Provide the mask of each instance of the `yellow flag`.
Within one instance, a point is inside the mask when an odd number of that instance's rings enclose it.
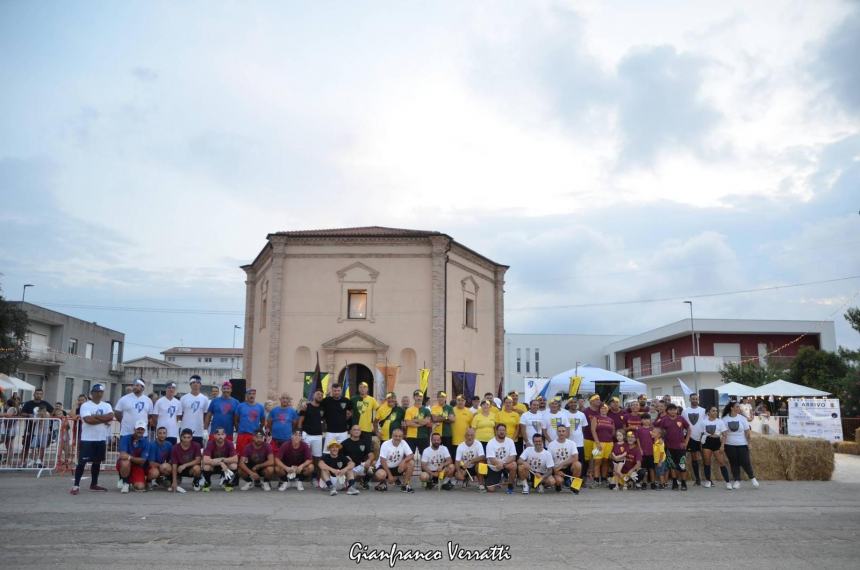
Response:
[[[326,396],[328,395],[328,389],[331,376],[329,373],[325,373],[327,374],[324,374],[321,380],[322,387],[322,391],[325,397]]]
[[[478,464],[477,465],[477,470],[478,474],[483,475],[487,475],[488,471],[488,465],[485,463],[480,463]]]
[[[579,490],[581,488],[583,481],[581,478],[573,477],[571,483],[571,488],[575,490]]]
[[[445,477],[445,472],[444,470],[440,470],[438,474],[438,478],[439,480],[443,480]]]
[[[419,370],[419,389],[422,393],[422,396],[426,396],[429,387],[429,383],[430,369],[424,368]]]
[[[534,488],[537,488],[540,484],[543,478],[538,475],[534,475],[534,480],[533,484]]]
[[[572,397],[578,393],[582,382],[582,376],[571,376],[570,379],[569,389],[568,392],[570,397]]]

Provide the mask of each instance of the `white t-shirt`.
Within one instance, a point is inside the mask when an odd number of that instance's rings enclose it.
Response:
[[[542,433],[542,430],[547,428],[547,423],[544,415],[539,411],[533,414],[530,410],[521,415],[520,420],[520,424],[524,426],[523,441],[525,446],[531,446],[533,443],[533,437],[535,433]]]
[[[434,450],[430,446],[424,449],[421,455],[421,463],[428,463],[430,468],[435,471],[442,469],[447,460],[451,458],[449,450],[444,446],[440,445],[438,449]]]
[[[554,465],[553,455],[547,449],[543,449],[539,452],[533,447],[525,448],[519,458],[527,463],[531,471],[542,475],[551,470]]]
[[[204,414],[207,412],[210,399],[201,393],[196,396],[188,392],[180,399],[182,422],[182,427],[192,429],[193,436],[202,437],[203,435]]]
[[[691,427],[690,433],[691,437],[691,440],[700,441],[703,430],[703,423],[707,418],[707,414],[705,409],[701,407],[697,407],[695,408],[684,408],[681,415],[688,421]]]
[[[394,445],[392,440],[387,440],[382,443],[380,450],[380,457],[377,461],[376,467],[381,467],[381,459],[385,458],[390,469],[398,466],[406,457],[413,455],[412,450],[406,442],[402,440],[398,446]]]
[[[494,458],[504,461],[510,456],[516,457],[516,449],[513,440],[506,437],[504,442],[499,442],[495,437],[486,444],[486,451],[485,455],[487,459]],[[497,472],[503,470],[499,467],[495,466],[488,461],[489,470],[490,469]]]
[[[741,413],[734,417],[728,415],[722,418],[723,421],[727,427],[728,433],[725,444],[730,445],[739,446],[748,445],[745,434],[744,432],[750,429],[748,421]]]
[[[92,425],[82,420],[81,425],[81,441],[106,441],[110,433],[110,424],[98,424]],[[80,408],[80,414],[81,418],[96,415],[104,415],[112,412],[113,410],[110,403],[103,401],[97,404],[91,401],[86,401]]]
[[[165,427],[167,431],[167,437],[178,438],[179,432],[179,427],[178,419],[182,412],[180,401],[178,398],[168,399],[165,395],[157,400],[154,409],[154,413],[158,416],[156,428]]]
[[[719,436],[728,429],[722,419],[718,417],[716,420],[711,420],[706,417],[702,422],[702,434],[700,439],[703,444],[709,435]]]
[[[548,413],[546,416],[547,428],[547,432],[550,441],[555,441],[557,438],[557,428],[560,426],[565,426],[570,427],[570,415],[568,411],[561,408],[557,413]]]
[[[459,444],[456,450],[456,462],[462,461],[466,462],[473,461],[479,457],[484,456],[484,449],[482,443],[475,439],[471,446],[467,445],[464,441]]]
[[[130,392],[119,399],[114,410],[123,414],[120,427],[120,435],[130,435],[134,433],[135,429],[135,424],[140,420],[148,422],[149,415],[153,413],[153,405],[151,399],[147,396],[143,394],[137,396]]]
[[[547,448],[553,457],[555,464],[559,464],[565,462],[571,457],[578,456],[578,452],[577,447],[573,441],[568,437],[563,444],[557,440],[553,441],[548,444]]]
[[[570,434],[569,439],[578,447],[584,447],[584,441],[583,428],[589,429],[587,418],[582,411],[578,410],[572,413],[569,413],[570,429]]]

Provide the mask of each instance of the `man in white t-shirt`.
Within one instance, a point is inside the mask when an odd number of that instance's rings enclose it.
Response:
[[[576,444],[570,439],[568,439],[569,428],[565,426],[560,426],[558,430],[558,439],[549,443],[547,447],[548,451],[552,454],[554,463],[553,472],[556,492],[560,492],[565,479],[572,480],[573,477],[579,478],[581,475],[581,465],[579,461],[579,454]],[[571,488],[574,494],[579,494],[577,489]]]
[[[120,438],[118,446],[119,449],[125,448],[133,438],[139,421],[146,423],[147,427],[144,437],[149,437],[148,429],[150,416],[153,412],[152,400],[145,394],[146,382],[141,378],[136,378],[132,384],[132,392],[121,397],[114,408],[115,419],[120,421]],[[122,488],[123,482],[121,477],[117,482],[118,488]]]
[[[477,472],[477,464],[481,463],[485,461],[485,452],[482,444],[475,439],[475,428],[468,428],[465,433],[465,440],[458,445],[455,458],[456,462],[455,478],[465,486],[467,475],[470,479],[477,479],[479,491],[485,492],[484,479],[483,475]]]
[[[539,434],[546,437],[547,424],[545,414],[539,410],[539,403],[538,399],[532,399],[529,404],[529,410],[521,415],[520,419],[520,423],[523,427],[521,431],[523,438],[523,447],[532,446],[532,439],[535,434]]]
[[[570,427],[569,411],[561,408],[561,397],[554,397],[549,404],[549,412],[545,415],[547,439],[548,443],[557,439],[557,427],[562,426]]]
[[[584,440],[583,429],[590,429],[586,415],[575,406],[568,407],[569,431],[568,437],[576,446],[581,460],[584,456]],[[569,408],[574,408],[572,412]]]
[[[424,449],[421,456],[421,467],[420,480],[426,484],[429,490],[436,482],[440,482],[442,489],[449,490],[453,488],[450,478],[454,475],[454,466],[450,453],[447,448],[441,445],[441,434],[433,433],[430,439],[430,446]]]
[[[178,441],[179,433],[179,423],[182,413],[182,409],[179,399],[175,398],[176,386],[175,382],[171,382],[166,385],[166,395],[158,399],[154,407],[153,416],[156,420],[156,429],[160,427],[165,427],[167,431],[167,440],[176,445]]]
[[[701,485],[699,464],[702,458],[701,451],[701,441],[704,430],[704,425],[707,418],[707,413],[705,409],[699,406],[699,396],[694,393],[689,396],[690,400],[690,407],[684,408],[681,415],[687,420],[690,425],[690,438],[687,448],[691,456],[691,461],[696,487]]]
[[[203,446],[204,426],[204,417],[208,410],[209,403],[210,399],[201,393],[201,377],[197,375],[192,375],[189,381],[191,392],[184,395],[180,398],[181,411],[180,411],[182,427],[187,428],[192,430],[193,436],[192,440]]]
[[[78,495],[80,482],[87,463],[91,463],[91,478],[90,491],[106,492],[107,489],[98,485],[98,480],[101,463],[105,460],[106,450],[106,440],[110,433],[110,425],[114,418],[112,407],[108,402],[103,402],[104,385],[96,382],[91,389],[91,399],[80,406],[81,425],[78,461],[75,472],[74,484],[69,492],[73,495]]]
[[[516,449],[513,441],[506,436],[506,427],[503,423],[495,426],[495,437],[486,444],[485,454],[488,466],[488,472],[485,478],[486,490],[492,492],[501,487],[503,474],[507,474],[507,494],[512,494],[517,472]]]
[[[395,428],[391,434],[391,439],[387,440],[381,445],[379,458],[377,461],[375,479],[379,482],[374,489],[381,491],[386,491],[389,484],[396,484],[397,479],[401,479],[401,491],[409,493],[414,492],[411,486],[411,480],[414,467],[414,454],[410,447],[403,439],[403,429]]]
[[[533,482],[538,489],[538,493],[543,493],[544,487],[555,485],[555,480],[552,475],[554,464],[553,455],[543,447],[544,437],[540,434],[534,434],[532,441],[532,446],[525,448],[520,456],[518,463],[518,471],[519,477],[522,481],[522,494],[529,494],[530,486]]]

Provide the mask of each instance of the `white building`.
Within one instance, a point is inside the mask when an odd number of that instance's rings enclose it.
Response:
[[[160,353],[164,356],[164,361],[171,363],[184,368],[214,368],[229,369],[239,372],[243,371],[243,348],[237,348],[174,347]]]

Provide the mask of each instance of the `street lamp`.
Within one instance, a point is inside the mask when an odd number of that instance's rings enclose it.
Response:
[[[690,310],[691,332],[691,337],[693,353],[694,382],[694,388],[697,394],[698,392],[698,377],[697,366],[698,346],[696,340],[693,312],[693,301],[684,301],[685,304],[689,304]]]
[[[31,287],[35,287],[35,285],[33,284],[26,284],[23,286],[22,299],[22,304],[23,304],[25,300],[26,292],[27,288]]]

